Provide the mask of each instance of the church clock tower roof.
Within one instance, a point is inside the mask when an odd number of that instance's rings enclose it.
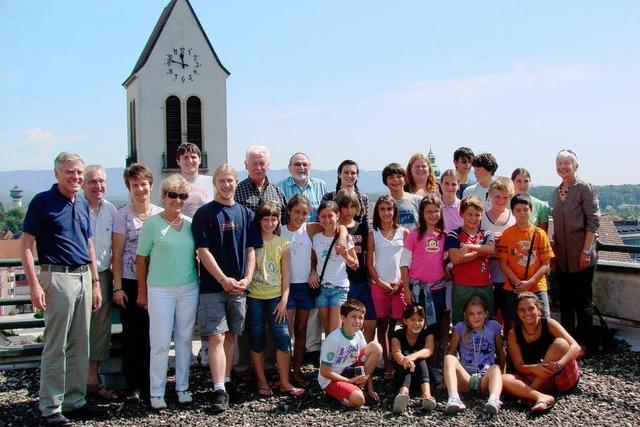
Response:
[[[145,65],[159,38],[174,8],[178,1],[184,1],[188,7],[193,16],[217,63],[228,76],[230,73],[221,62],[200,22],[191,5],[189,0],[171,0],[167,6],[165,7],[146,44],[131,73],[123,83],[123,87],[127,87],[134,77],[137,72]]]

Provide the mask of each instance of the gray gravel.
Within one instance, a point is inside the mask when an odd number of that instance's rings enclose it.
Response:
[[[168,383],[167,396],[168,410],[157,412],[140,405],[113,403],[103,406],[109,409],[110,418],[77,424],[88,426],[175,426],[198,425],[255,426],[284,425],[348,426],[355,425],[438,425],[442,424],[466,426],[478,424],[487,425],[594,425],[640,426],[640,352],[629,352],[627,345],[620,345],[614,354],[592,356],[581,364],[583,375],[578,388],[568,395],[561,396],[550,413],[533,417],[528,411],[528,406],[519,404],[514,400],[503,395],[504,405],[500,413],[494,417],[484,414],[482,407],[484,401],[468,396],[462,396],[469,409],[454,417],[444,414],[445,393],[440,390],[434,392],[439,405],[433,413],[424,413],[416,408],[400,416],[394,416],[391,411],[394,396],[391,385],[376,376],[376,387],[384,401],[379,406],[357,410],[346,410],[322,394],[316,382],[301,399],[277,395],[272,398],[257,398],[253,384],[248,381],[239,385],[246,402],[231,406],[230,410],[220,415],[211,414],[210,407],[211,388],[208,371],[194,368],[191,377],[194,403],[187,407],[179,407],[175,395],[172,382]],[[38,425],[37,399],[39,370],[0,371],[0,426],[25,426]],[[314,379],[316,372],[310,370],[306,372],[308,379]]]

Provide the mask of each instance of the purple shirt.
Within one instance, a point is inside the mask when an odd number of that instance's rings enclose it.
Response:
[[[449,206],[443,201],[442,204],[443,213],[444,229],[445,233],[449,233],[451,231],[463,226],[463,220],[459,213],[460,207],[460,199],[456,198],[453,204]]]
[[[484,375],[490,366],[495,364],[496,356],[495,336],[501,332],[501,326],[496,320],[487,320],[481,331],[469,331],[464,321],[457,323],[454,328],[460,337],[459,351],[461,364],[469,374],[479,373]]]

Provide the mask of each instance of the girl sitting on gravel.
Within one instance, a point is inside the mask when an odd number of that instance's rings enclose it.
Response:
[[[394,332],[391,344],[391,356],[394,362],[395,372],[394,378],[396,387],[399,391],[394,401],[393,411],[397,414],[404,412],[408,405],[411,384],[419,383],[422,397],[422,408],[429,411],[436,407],[436,401],[431,395],[430,390],[429,373],[426,360],[434,353],[434,326],[425,329],[425,320],[426,314],[424,308],[417,304],[410,304],[404,311],[402,320],[404,327]]]
[[[470,391],[475,393],[490,394],[484,407],[487,412],[494,415],[498,413],[501,403],[499,399],[502,388],[502,373],[505,363],[501,333],[501,325],[495,320],[486,320],[489,314],[488,306],[482,297],[473,296],[464,303],[463,309],[464,321],[457,323],[454,327],[448,355],[444,358],[444,377],[449,396],[446,406],[446,413],[455,414],[467,408],[459,397],[458,391]],[[459,352],[460,360],[454,355]],[[495,364],[497,356],[499,365]]]
[[[535,403],[532,408],[532,412],[547,412],[555,403],[555,398],[549,394],[553,391],[567,392],[576,386],[580,376],[576,360],[581,348],[574,338],[556,321],[542,317],[542,306],[538,297],[532,292],[526,291],[518,294],[516,301],[516,313],[522,324],[510,330],[507,339],[508,351],[516,371],[517,375],[507,374],[503,375],[504,388],[506,392],[518,397]]]

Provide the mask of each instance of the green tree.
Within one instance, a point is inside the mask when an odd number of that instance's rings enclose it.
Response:
[[[0,219],[0,230],[5,231],[10,230],[13,234],[18,233],[22,231],[23,224],[25,213],[24,209],[20,207],[16,207],[11,209],[4,214]]]

